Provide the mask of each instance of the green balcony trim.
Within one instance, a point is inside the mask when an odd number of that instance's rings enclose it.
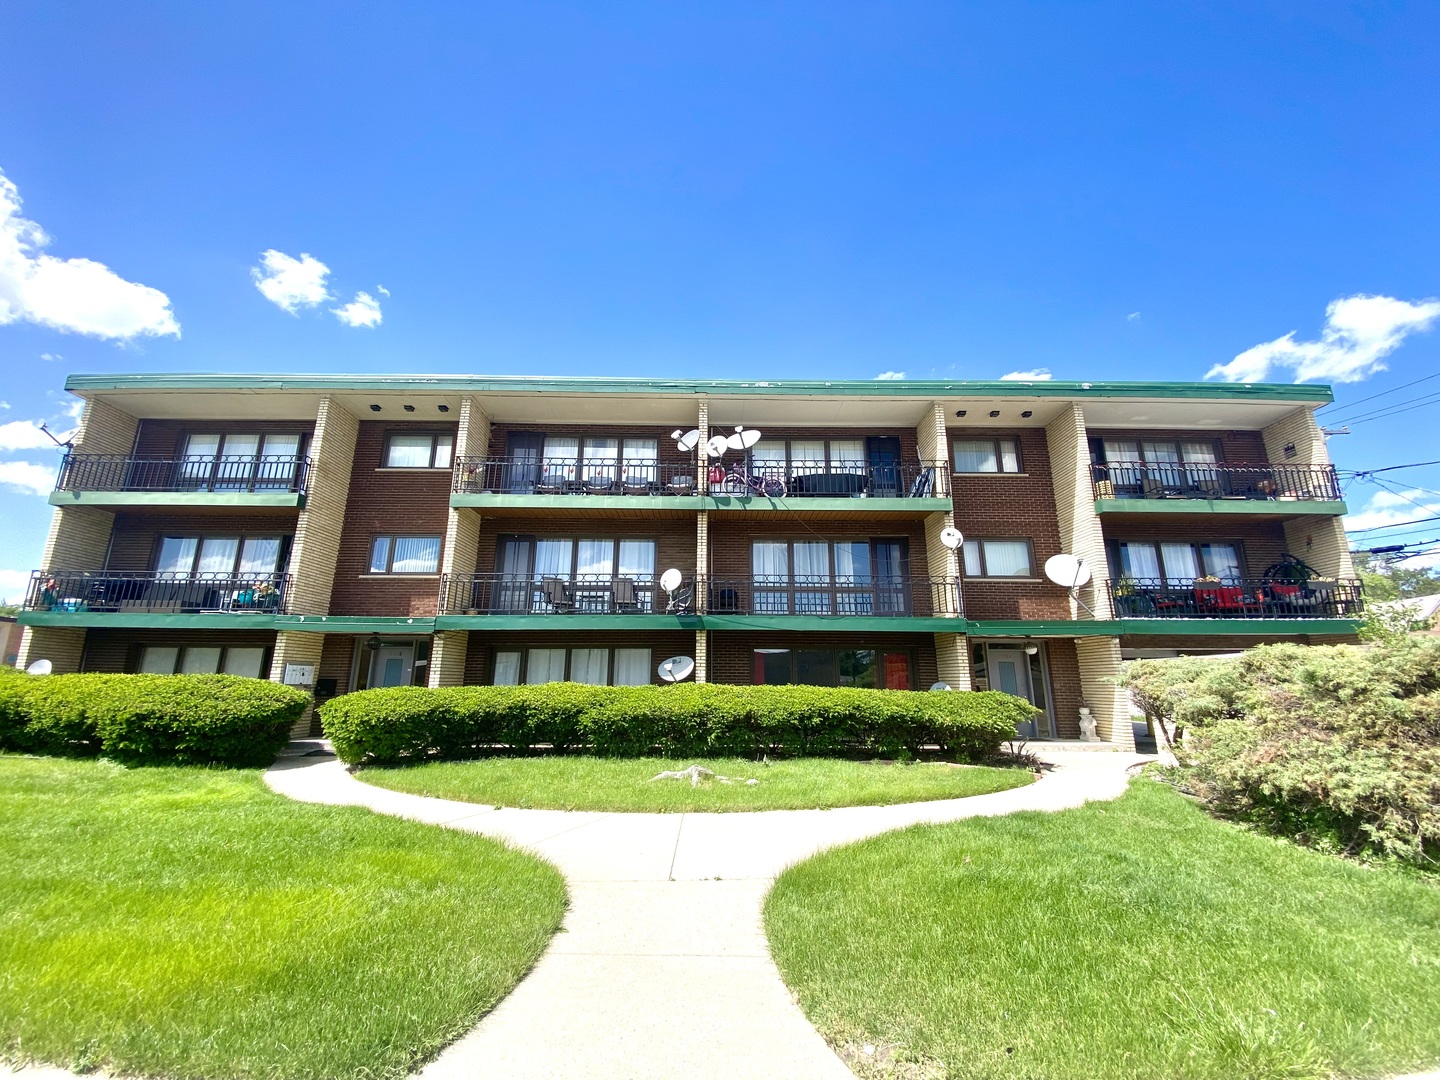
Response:
[[[774,499],[763,496],[732,497],[723,496],[702,496],[702,509],[720,512],[735,511],[769,510],[790,512],[801,511],[878,512],[944,513],[954,508],[950,498],[803,497]]]
[[[1355,634],[1359,628],[1361,619],[1322,619],[1314,618],[1294,619],[1272,618],[1177,619],[1174,618],[1143,619],[1126,618],[1121,620],[1121,636],[1251,636],[1262,637],[1277,636]]]
[[[968,633],[974,637],[1058,637],[1069,638],[1095,636],[1110,637],[1117,636],[1121,631],[1121,622],[1116,620],[972,620],[968,622]]]
[[[147,374],[75,374],[66,379],[66,390],[81,392],[175,390],[298,391],[325,392],[348,391],[459,393],[618,393],[692,395],[701,394],[771,396],[913,398],[955,397],[1119,399],[1156,399],[1322,403],[1334,400],[1330,387],[1322,384],[1223,384],[1200,382],[1123,382],[911,380],[899,381],[851,380],[660,380],[656,379],[450,375],[419,376],[155,373]]]
[[[965,632],[965,620],[956,617],[876,616],[795,616],[773,615],[707,615],[703,616],[704,627],[709,630],[726,631],[757,631],[892,632]]]
[[[694,512],[705,508],[701,496],[593,495],[555,495],[480,493],[451,493],[449,505],[453,508],[467,507],[480,509],[501,507],[533,510],[552,509],[582,510],[646,510],[665,511],[678,510]]]
[[[233,629],[240,630],[273,629],[278,618],[274,614],[209,612],[202,613],[94,612],[88,611],[66,612],[40,611],[23,611],[16,617],[20,625],[67,627],[106,627],[140,629]]]
[[[1166,498],[1162,499],[1096,499],[1095,507],[1097,514],[1138,514],[1161,513],[1283,516],[1295,515],[1342,516],[1349,512],[1344,501],[1291,500],[1215,500]]]
[[[307,615],[280,615],[274,617],[276,630],[296,632],[364,634],[368,633],[411,634],[430,634],[435,630],[436,619],[432,617]]]
[[[701,616],[666,614],[555,614],[523,615],[443,615],[434,620],[436,630],[505,631],[583,631],[612,630],[699,629],[703,626]]]
[[[54,491],[47,500],[52,506],[127,507],[153,506],[168,507],[231,507],[236,508],[257,507],[304,508],[306,495],[293,492],[179,492],[157,491],[132,492],[122,491]]]

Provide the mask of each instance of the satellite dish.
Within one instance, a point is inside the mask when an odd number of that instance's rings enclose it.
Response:
[[[728,440],[726,436],[720,435],[715,435],[709,439],[706,445],[706,451],[708,456],[716,458],[722,458],[728,446]]]
[[[36,660],[29,665],[26,670],[27,674],[39,676],[52,674],[53,666],[50,660],[42,658]]]
[[[677,429],[672,435],[681,450],[689,452],[694,449],[698,442],[700,433],[696,428],[682,433]]]
[[[690,656],[676,656],[662,661],[658,666],[657,671],[662,680],[669,683],[681,681],[687,678],[694,672],[695,662]]]
[[[660,582],[661,587],[668,593],[672,593],[681,585],[683,578],[680,570],[672,568],[667,570],[661,575]]]
[[[963,542],[963,534],[957,528],[951,527],[946,527],[940,531],[939,537],[941,544],[947,548],[953,550],[959,547]]]
[[[739,450],[745,450],[744,435],[749,433],[738,432],[727,437],[725,441],[728,449]]]
[[[950,685],[943,681],[937,681],[929,687],[930,691],[950,691],[951,689]]]
[[[1060,553],[1047,559],[1043,568],[1045,575],[1051,582],[1069,589],[1077,589],[1091,580],[1091,570],[1084,560],[1072,554]]]

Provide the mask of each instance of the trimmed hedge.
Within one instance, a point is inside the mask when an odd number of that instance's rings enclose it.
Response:
[[[520,687],[390,688],[357,692],[330,700],[319,709],[324,728],[340,759],[350,764],[383,764],[468,758],[493,753],[585,751],[604,756],[893,756],[936,748],[947,757],[975,757],[995,752],[1035,710],[1028,702],[996,691],[948,693],[841,689],[801,686],[734,686],[690,683],[671,686],[612,687],[553,683]]]
[[[82,674],[42,676],[8,673],[0,677],[0,748],[40,754],[91,756],[99,754],[129,764],[219,764],[241,766],[268,764],[288,739],[290,730],[310,702],[303,692],[258,679],[219,675],[146,675]]]

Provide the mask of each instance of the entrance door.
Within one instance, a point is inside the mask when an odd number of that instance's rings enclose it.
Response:
[[[900,441],[898,437],[871,436],[866,438],[866,449],[872,484],[871,492],[875,497],[894,498],[902,496],[900,468],[901,454]]]
[[[1031,672],[1030,658],[1021,648],[1003,648],[989,647],[986,651],[986,660],[991,688],[1029,701],[1043,711],[1033,719],[1019,725],[1018,732],[1023,737],[1050,737],[1050,725],[1043,698],[1037,691]]]
[[[511,494],[533,494],[539,479],[544,436],[538,433],[509,433],[507,440],[507,461],[503,483],[505,492]]]
[[[411,685],[413,668],[413,646],[383,646],[373,652],[369,683],[370,688],[405,686]]]

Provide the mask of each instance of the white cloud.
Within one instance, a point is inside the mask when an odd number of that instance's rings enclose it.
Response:
[[[1296,383],[1319,379],[1336,382],[1358,382],[1387,367],[1381,360],[1397,348],[1410,333],[1427,330],[1440,314],[1440,300],[1428,300],[1411,303],[1384,296],[1357,295],[1334,300],[1326,308],[1326,322],[1319,341],[1295,341],[1295,331],[1242,352],[1229,363],[1214,365],[1205,376],[1233,382],[1263,382],[1273,369],[1292,368]]]
[[[1127,321],[1133,322],[1141,320],[1141,312],[1137,311],[1126,314]]]
[[[377,285],[376,291],[388,299],[391,295],[390,291],[382,285]]]
[[[49,495],[54,488],[56,475],[56,467],[17,461],[18,462],[0,462],[0,484],[26,494]]]
[[[1362,549],[1431,538],[1440,532],[1415,532],[1398,528],[1364,532],[1385,525],[1397,525],[1432,516],[1440,516],[1440,499],[1422,490],[1412,489],[1397,493],[1386,490],[1377,490],[1363,510],[1345,516],[1344,525],[1353,548]],[[1407,558],[1401,565],[1415,567],[1440,565],[1440,552]],[[1436,523],[1431,522],[1415,528],[1423,531]]]
[[[0,602],[19,603],[27,593],[31,576],[29,570],[0,569]]]
[[[907,372],[888,370],[879,374],[875,378],[876,381],[891,381],[904,380]]]
[[[356,293],[355,298],[349,303],[341,307],[331,309],[340,321],[348,326],[369,328],[379,325],[382,321],[382,314],[378,301],[368,293],[362,291]]]
[[[40,354],[40,359],[47,362],[57,362],[63,360],[63,356],[59,354],[47,353]]]
[[[1028,371],[1014,371],[1001,376],[1001,381],[1050,381],[1053,377],[1048,368],[1038,368]]]
[[[180,335],[180,328],[171,309],[169,297],[159,290],[123,279],[100,262],[82,258],[63,259],[42,253],[52,240],[37,223],[21,216],[22,203],[16,185],[0,171],[0,325],[22,321],[59,330],[103,338],[124,340],[144,335]]]
[[[55,444],[45,432],[40,430],[38,422],[27,420],[20,420],[0,424],[0,451],[9,451],[48,448],[53,448]]]
[[[326,279],[330,272],[325,264],[305,252],[297,259],[270,248],[260,255],[261,266],[252,268],[251,273],[257,289],[269,300],[288,313],[295,314],[298,308],[316,306],[332,298],[326,287]]]

